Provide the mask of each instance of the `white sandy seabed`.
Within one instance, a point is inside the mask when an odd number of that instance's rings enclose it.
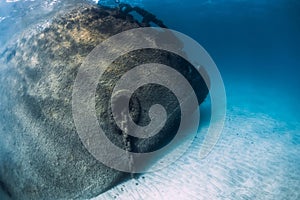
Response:
[[[210,154],[204,159],[200,160],[198,156],[201,145],[208,126],[204,125],[188,151],[178,160],[166,168],[156,172],[143,174],[138,178],[129,180],[115,187],[103,194],[93,199],[95,200],[110,199],[117,199],[148,200],[152,199],[163,200],[223,199],[259,199],[264,200],[272,199],[300,200],[300,125],[295,118],[294,123],[285,119],[282,120],[268,114],[268,112],[260,112],[259,105],[254,106],[260,102],[270,101],[264,107],[264,111],[270,109],[274,110],[281,102],[270,102],[274,97],[275,93],[261,91],[261,96],[256,89],[257,98],[253,98],[253,89],[258,87],[247,86],[243,85],[240,89],[248,93],[239,93],[239,89],[235,88],[229,89],[228,96],[229,101],[225,125],[219,141]],[[278,112],[289,112],[289,110],[284,110],[278,108]],[[234,97],[230,96],[231,93],[236,94]]]

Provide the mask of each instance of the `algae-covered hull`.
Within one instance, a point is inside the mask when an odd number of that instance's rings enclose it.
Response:
[[[79,68],[87,55],[100,43],[109,37],[127,30],[144,26],[128,14],[121,13],[118,9],[107,8],[88,5],[81,5],[66,12],[58,14],[44,23],[32,26],[25,30],[5,47],[1,54],[0,93],[1,93],[0,120],[0,179],[3,190],[14,199],[52,199],[89,198],[103,192],[121,181],[121,180],[129,174],[109,168],[94,158],[83,145],[77,133],[72,114],[72,88]],[[146,112],[151,104],[159,103],[166,107],[168,118],[165,126],[157,136],[147,139],[138,139],[126,136],[126,142],[122,132],[113,121],[109,104],[111,94],[116,81],[127,71],[137,65],[145,63],[153,62],[169,65],[184,75],[196,89],[199,103],[203,101],[208,91],[203,79],[195,77],[198,73],[191,73],[192,68],[188,62],[177,56],[171,55],[164,51],[147,49],[142,51],[134,52],[119,58],[109,67],[99,82],[96,95],[96,113],[101,126],[105,130],[108,138],[121,148],[128,150],[127,142],[130,141],[130,151],[141,152],[152,151],[168,143],[176,132],[180,111],[178,102],[171,92],[157,85],[151,85],[140,90],[138,95],[131,100],[131,115],[136,123],[143,125],[147,124],[149,120]],[[143,101],[142,97],[151,93],[151,101]]]

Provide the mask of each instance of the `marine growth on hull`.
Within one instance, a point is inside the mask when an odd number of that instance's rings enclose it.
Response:
[[[150,13],[143,9],[124,4],[120,4],[118,8],[111,8],[87,4],[83,4],[61,12],[42,23],[32,25],[7,44],[0,53],[1,57],[0,90],[1,99],[0,112],[0,186],[7,195],[13,199],[84,199],[94,197],[119,183],[131,175],[106,166],[93,157],[84,146],[77,133],[72,114],[72,88],[79,68],[86,57],[95,47],[109,37],[127,30],[154,25],[166,28],[163,22]],[[203,101],[208,93],[208,89],[201,76],[196,72],[189,62],[174,54],[161,50],[145,49],[132,52],[120,57],[109,66],[99,81],[95,97],[96,103],[95,109],[98,120],[107,137],[117,146],[127,151],[138,152],[150,152],[160,148],[172,140],[180,122],[180,105],[173,93],[166,88],[156,84],[150,84],[138,89],[130,99],[130,116],[137,125],[145,126],[149,121],[148,111],[153,104],[160,104],[166,109],[167,119],[165,126],[157,135],[146,139],[141,139],[130,136],[121,131],[114,121],[110,105],[111,95],[116,83],[121,77],[127,71],[138,65],[154,62],[170,66],[184,75],[195,89],[199,104]],[[136,20],[131,13],[136,13],[142,16],[142,21]],[[140,74],[146,78],[148,74]],[[124,116],[119,116],[124,120]]]

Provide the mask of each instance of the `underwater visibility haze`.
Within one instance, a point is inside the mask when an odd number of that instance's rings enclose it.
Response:
[[[190,147],[179,159],[163,169],[149,173],[143,173],[115,184],[111,187],[106,188],[105,192],[100,194],[97,189],[97,184],[85,189],[95,191],[89,198],[94,199],[160,199],[164,200],[177,199],[279,199],[296,200],[300,199],[300,78],[300,2],[296,0],[202,0],[120,0],[120,2],[139,7],[151,12],[169,28],[187,35],[202,45],[214,61],[217,66],[223,80],[227,98],[225,123],[218,141],[210,153],[204,159],[198,156],[210,124],[211,108],[211,100],[209,95],[201,105],[201,118],[199,130]],[[0,52],[4,52],[5,47],[14,41],[29,27],[49,23],[55,14],[62,13],[86,1],[82,0],[18,0],[0,0]],[[8,147],[2,143],[10,138],[7,133],[1,135],[0,144],[2,146],[0,154],[0,199],[14,199],[13,191],[3,178],[4,174],[10,169],[5,168],[5,160],[9,160]],[[87,1],[94,5],[113,7],[118,6],[114,0]],[[2,103],[7,101],[5,90],[0,86],[0,110],[4,110]],[[87,34],[79,37],[86,43],[86,49],[91,50],[88,44],[95,37]],[[5,132],[4,127],[5,120],[11,120],[6,115],[0,120],[2,132]],[[139,26],[124,21],[124,27],[131,28]],[[13,173],[17,175],[22,168],[17,168]],[[61,144],[68,142],[68,138],[63,138]],[[0,73],[4,73],[4,66],[0,66]],[[72,198],[77,199],[85,199],[80,195]],[[56,171],[50,168],[55,166],[49,166],[49,173]],[[27,192],[36,192],[31,188],[27,188]],[[77,164],[83,167],[86,160]],[[94,165],[87,171],[95,169]],[[78,58],[82,55],[79,49]],[[15,52],[11,57],[18,56]],[[139,16],[133,15],[139,21]],[[118,30],[124,30],[117,25]],[[0,55],[2,60],[5,54]],[[70,159],[63,162],[72,162]],[[43,176],[40,180],[48,178]],[[66,189],[66,193],[72,192]]]

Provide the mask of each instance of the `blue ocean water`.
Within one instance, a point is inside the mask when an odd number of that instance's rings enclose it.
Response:
[[[95,199],[248,199],[300,199],[300,106],[299,102],[300,94],[300,2],[296,0],[250,1],[251,0],[209,0],[205,1],[193,0],[146,0],[132,1],[128,0],[123,2],[142,7],[152,12],[170,28],[179,31],[192,37],[204,47],[214,60],[222,76],[225,86],[227,98],[227,115],[224,129],[218,143],[207,158],[199,160],[198,153],[208,125],[204,124],[192,146],[184,156],[169,167],[161,171],[144,175],[136,179],[130,180],[112,189]],[[39,18],[45,18],[58,11],[81,1],[64,1],[54,0],[36,1],[0,1],[0,45],[3,46],[12,33],[17,33]],[[114,1],[99,1],[104,5],[115,6]],[[40,8],[38,12],[35,8]]]

